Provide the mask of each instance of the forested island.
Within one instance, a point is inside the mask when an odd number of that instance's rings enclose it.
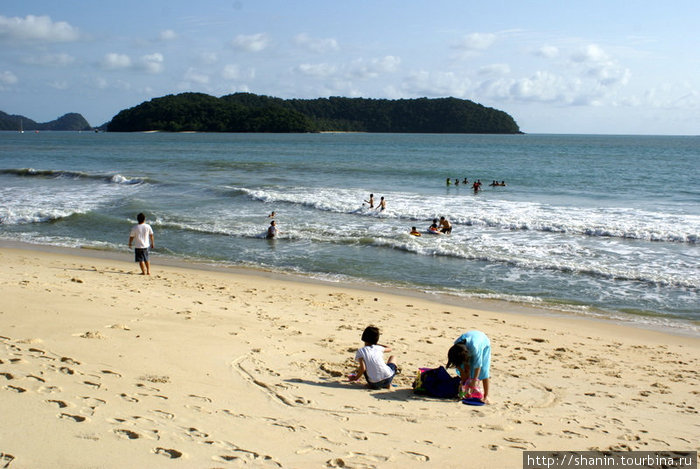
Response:
[[[25,131],[76,131],[91,130],[92,128],[85,118],[81,114],[75,113],[69,113],[52,121],[44,123],[38,123],[31,119],[20,115],[10,115],[4,112],[0,111],[0,130]]]
[[[179,132],[186,131],[209,132],[330,132],[451,133],[515,134],[521,133],[514,119],[507,113],[466,100],[451,98],[430,99],[426,98],[397,100],[335,97],[312,99],[284,99],[245,93],[230,94],[219,98],[200,93],[183,93],[156,98],[120,112],[106,125],[106,130],[115,132],[160,131]]]

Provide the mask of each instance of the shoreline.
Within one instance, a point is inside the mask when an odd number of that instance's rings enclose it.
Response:
[[[411,467],[419,463],[432,467],[461,467],[468,447],[471,467],[520,467],[524,450],[698,450],[697,397],[700,392],[700,340],[602,322],[485,310],[390,292],[365,290],[246,272],[207,270],[153,263],[151,277],[141,276],[134,262],[60,252],[2,247],[0,251],[0,428],[1,453],[18,467],[201,467],[249,464],[255,467]],[[433,399],[415,395],[410,386],[419,367],[444,365],[447,350],[457,336],[470,328],[484,331],[491,338],[493,354],[490,406],[470,407],[450,399]],[[376,324],[382,332],[381,342],[392,347],[401,371],[392,390],[370,391],[343,378],[354,366],[354,351],[361,346],[360,334],[367,324]]]
[[[459,307],[467,307],[492,312],[578,320],[588,322],[615,325],[676,336],[700,339],[700,326],[691,321],[673,320],[678,326],[650,323],[615,317],[598,316],[592,313],[577,312],[544,304],[531,304],[524,301],[513,301],[497,298],[481,298],[470,296],[461,296],[456,293],[423,291],[415,287],[403,287],[395,285],[383,285],[357,279],[329,280],[310,274],[268,269],[264,267],[235,265],[173,257],[155,252],[155,266],[160,265],[198,270],[256,276],[276,280],[287,280],[296,282],[337,287],[376,293],[386,293],[437,302]],[[108,259],[120,262],[129,262],[134,252],[103,249],[91,247],[71,247],[29,243],[20,241],[0,239],[0,250],[5,248],[34,251],[52,252],[97,259]],[[630,314],[631,319],[637,317]]]

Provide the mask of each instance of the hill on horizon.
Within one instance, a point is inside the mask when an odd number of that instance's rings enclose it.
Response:
[[[93,128],[82,115],[77,113],[68,113],[52,121],[44,123],[40,123],[21,115],[10,115],[0,110],[0,130],[5,130],[18,131],[21,129],[25,131],[75,131],[90,130]]]
[[[202,93],[190,92],[156,98],[120,112],[106,125],[106,130],[121,132],[148,131],[251,132],[276,132],[281,133],[339,131],[402,133],[462,133],[515,134],[522,133],[513,118],[507,113],[466,100],[454,98],[435,98],[401,99],[397,100],[335,97],[311,99],[285,99],[246,93],[236,93],[218,98]]]

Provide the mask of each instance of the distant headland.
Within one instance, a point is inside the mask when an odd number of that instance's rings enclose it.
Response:
[[[10,115],[4,112],[0,111],[0,130],[25,131],[77,131],[92,130],[92,127],[82,115],[77,113],[68,113],[52,121],[44,123],[38,123],[33,120],[21,115]]]
[[[247,93],[239,93],[223,96],[219,98],[200,93],[184,93],[156,98],[120,112],[106,125],[105,130],[116,132],[166,131],[171,132],[266,132],[275,133],[320,132],[448,133],[519,134],[520,130],[514,119],[507,113],[466,100],[451,98],[430,99],[426,98],[397,100],[335,97],[312,99],[284,99]]]

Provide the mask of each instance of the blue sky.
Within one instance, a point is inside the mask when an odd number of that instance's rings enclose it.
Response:
[[[217,96],[243,91],[291,99],[336,96],[379,98],[459,97],[506,111],[514,117],[525,133],[667,134],[700,135],[700,4],[697,0],[651,1],[512,1],[490,2],[423,0],[369,2],[240,0],[77,2],[27,0],[23,2],[4,2],[0,10],[0,110],[45,122],[69,112],[81,112],[93,126],[109,121],[117,112],[156,97],[193,90]]]

